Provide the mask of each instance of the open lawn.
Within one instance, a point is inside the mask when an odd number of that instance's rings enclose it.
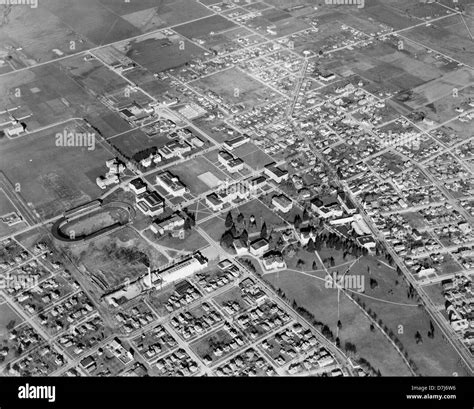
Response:
[[[378,262],[375,257],[365,257],[351,268],[350,274],[365,276],[365,293],[359,295],[361,301],[365,303],[367,309],[369,308],[377,314],[377,320],[381,319],[383,324],[395,333],[408,353],[410,359],[414,361],[422,375],[441,376],[451,376],[454,371],[460,374],[468,374],[460,365],[455,351],[448,345],[441,334],[441,330],[435,325],[435,335],[432,340],[426,335],[430,328],[430,318],[424,309],[419,308],[417,300],[407,296],[408,288],[403,279],[393,270]],[[418,330],[421,334],[424,341],[418,345],[415,341],[415,334]],[[376,281],[376,286],[371,286],[371,279]],[[401,324],[403,333],[399,331]]]
[[[294,272],[281,272],[263,277],[275,287],[282,290],[288,299],[295,300],[298,305],[306,309],[314,315],[315,319],[327,325],[334,334],[336,334],[338,318],[344,322],[340,336],[342,346],[347,341],[354,343],[360,355],[369,361],[373,367],[380,370],[383,375],[397,375],[401,376],[410,374],[402,359],[384,336],[378,331],[371,332],[369,320],[358,307],[348,300],[343,299],[339,306],[341,313],[338,317],[338,297],[337,290],[325,287],[323,280],[313,278]]]
[[[241,158],[244,162],[252,168],[256,170],[262,169],[266,164],[270,163],[274,160],[259,148],[252,143],[249,142],[235,149],[233,152],[234,155]]]
[[[176,238],[165,235],[157,239],[156,241],[159,245],[175,250],[182,250],[190,252],[196,251],[208,245],[208,242],[195,230],[185,232],[185,239]]]

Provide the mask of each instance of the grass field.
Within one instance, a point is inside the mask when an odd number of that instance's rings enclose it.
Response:
[[[0,27],[0,37],[5,44],[11,44],[15,48],[22,48],[21,52],[12,52],[12,63],[15,68],[20,68],[42,62],[53,60],[59,56],[51,50],[58,49],[65,55],[92,48],[95,44],[82,36],[77,32],[72,31],[64,21],[45,7],[32,8],[28,7],[11,7],[7,15],[5,23]],[[75,49],[71,49],[70,45],[72,40],[75,45]],[[24,24],[27,20],[28,24]]]
[[[0,216],[3,216],[9,213],[14,212],[19,213],[13,204],[7,196],[2,188],[0,188]],[[10,226],[0,221],[0,237],[13,233],[18,230],[26,226],[25,222],[20,222],[14,225]]]
[[[182,250],[191,252],[196,251],[208,245],[208,243],[196,230],[193,230],[185,232],[185,238],[183,239],[171,237],[165,235],[159,238],[157,241],[158,244],[169,248],[173,250]]]
[[[258,200],[254,199],[232,210],[232,215],[235,221],[239,213],[243,214],[245,218],[245,223],[249,234],[260,232],[263,223],[265,222],[267,227],[267,231],[270,232],[272,228],[280,227],[285,225],[285,222]],[[227,214],[225,211],[223,214],[215,217],[199,225],[214,239],[219,242],[222,235],[225,231],[225,219]],[[255,217],[256,227],[249,227],[249,219],[252,215]]]
[[[96,177],[104,173],[106,168],[104,162],[113,156],[103,148],[97,140],[94,150],[90,150],[86,147],[72,147],[56,146],[55,134],[64,132],[65,124],[50,129],[21,137],[14,140],[9,140],[5,138],[0,141],[0,155],[2,159],[2,168],[10,181],[14,184],[19,183],[20,189],[19,193],[26,202],[31,202],[45,217],[53,215],[97,197],[101,191],[95,182]],[[68,129],[73,129],[71,124]],[[80,132],[81,128],[75,128]]]
[[[217,169],[214,165],[204,158],[199,157],[194,159],[189,160],[182,164],[176,166],[169,169],[171,173],[179,177],[182,182],[189,188],[191,193],[196,196],[208,191],[212,188],[201,179],[198,177],[210,171],[216,178],[223,182],[227,179],[226,175],[221,170]]]
[[[7,324],[14,327],[23,322],[23,319],[19,316],[13,310],[8,304],[4,303],[5,304],[0,304],[0,339],[3,339],[8,333]]]
[[[191,84],[202,91],[211,90],[223,98],[227,103],[234,104],[243,104],[247,107],[263,102],[268,98],[272,98],[275,93],[267,87],[258,81],[252,78],[238,68],[230,68],[192,82]]]
[[[30,132],[39,128],[53,124],[75,117],[84,117],[90,114],[100,114],[110,111],[94,97],[86,92],[81,86],[68,76],[56,62],[42,66],[32,68],[27,71],[9,73],[0,80],[0,105],[11,108],[21,106],[22,110],[33,114],[25,122]]]
[[[364,8],[358,10],[358,13],[353,13],[357,15],[361,15],[365,19],[371,18],[378,22],[382,23],[395,29],[400,29],[405,28],[420,22],[420,20],[416,18],[405,15],[403,15],[395,9],[387,5],[383,5],[378,2],[368,2]]]
[[[198,39],[206,36],[210,34],[211,32],[216,34],[221,32],[232,28],[236,26],[236,24],[229,20],[219,15],[213,15],[202,19],[181,25],[174,27],[174,30],[185,37],[189,39]]]
[[[365,284],[365,290],[362,294],[350,291],[351,296],[358,297],[365,307],[376,313],[376,318],[399,338],[410,359],[414,361],[422,375],[450,376],[454,372],[461,374],[467,374],[466,370],[461,366],[455,352],[444,339],[439,328],[435,324],[435,335],[432,339],[427,337],[430,321],[428,314],[419,307],[416,299],[407,296],[408,287],[395,271],[372,256],[366,256],[352,266],[349,274],[363,277]],[[327,324],[335,334],[337,319],[341,320],[342,326],[341,337],[355,343],[360,353],[375,365],[378,359],[380,371],[392,374],[407,374],[399,371],[404,365],[395,370],[395,364],[384,363],[381,353],[385,348],[380,340],[376,342],[367,341],[366,336],[373,333],[368,330],[368,324],[364,325],[359,323],[367,320],[357,310],[355,305],[346,297],[341,298],[338,307],[337,291],[325,288],[323,281],[294,272],[282,272],[264,276],[274,287],[282,289],[289,299],[296,299],[298,304],[306,308],[314,314],[317,319]],[[422,334],[423,342],[418,344],[414,341],[417,330]],[[341,272],[345,270],[334,267]],[[311,267],[305,266],[305,270]]]
[[[440,329],[435,325],[435,336],[432,340],[426,335],[429,330],[430,318],[424,310],[417,307],[417,300],[407,297],[408,288],[402,278],[398,277],[395,271],[378,262],[374,257],[364,257],[363,261],[355,264],[351,269],[351,273],[365,276],[365,296],[360,297],[367,307],[372,309],[388,328],[396,334],[404,346],[410,357],[417,365],[422,375],[441,376],[450,376],[453,372],[466,373],[460,366],[455,352],[442,337]],[[423,343],[415,344],[415,334],[418,330],[423,335]],[[372,289],[369,283],[370,278],[377,280],[377,287]],[[398,333],[399,325],[403,325],[403,334]]]
[[[264,152],[262,150],[252,143],[247,143],[233,150],[233,154],[242,159],[247,164],[251,167],[256,170],[262,169],[266,164],[270,163],[274,160]]]
[[[176,35],[166,38],[163,34],[158,33],[129,42],[124,43],[118,48],[125,52],[127,56],[150,71],[155,73],[178,67],[203,54],[205,50],[179,35]]]
[[[340,314],[338,319],[338,303],[337,290],[325,288],[323,281],[293,272],[281,272],[263,277],[276,288],[280,288],[290,300],[295,300],[299,306],[303,307],[312,313],[316,319],[328,326],[335,335],[339,318],[344,323],[340,335],[342,345],[347,341],[356,344],[359,354],[370,362],[372,366],[381,371],[382,375],[391,376],[397,375],[401,376],[410,375],[408,369],[396,351],[379,331],[370,331],[370,322],[357,306],[343,297],[339,305]]]
[[[474,51],[472,47],[472,41],[470,37],[469,32],[458,16],[452,16],[445,20],[453,21],[456,26],[443,27],[435,23],[429,27],[423,26],[409,30],[404,33],[405,36],[448,56],[471,66],[474,64]],[[472,30],[472,19],[471,21],[471,32]]]
[[[448,73],[437,79],[428,82],[413,89],[413,97],[411,101],[406,102],[406,104],[416,109],[444,98],[452,101],[453,89],[457,87],[458,91],[459,99],[462,99],[463,93],[463,88],[474,83],[474,74],[469,69],[463,68]],[[443,109],[443,105],[439,104],[438,109]]]
[[[131,228],[126,227],[117,232],[107,236],[102,237],[81,247],[76,247],[69,250],[86,269],[106,282],[111,287],[122,284],[126,278],[133,280],[148,270],[141,260],[143,256],[139,254],[142,253],[146,255],[152,268],[157,268],[165,264],[167,260],[159,251],[153,248]]]
[[[85,0],[79,3],[72,0],[46,0],[43,5],[67,27],[96,45],[101,45],[117,41],[122,39],[141,34],[141,31],[122,18],[118,17],[116,13],[98,2],[94,0]],[[136,2],[130,2],[128,8],[130,12],[141,7],[133,4]],[[144,4],[149,3],[149,0],[145,0]],[[110,3],[109,0],[103,3]],[[83,6],[87,3],[87,7]]]
[[[163,0],[158,3],[155,1],[149,0],[149,2],[143,2],[151,8],[148,8],[126,14],[121,13],[123,18],[139,29],[143,32],[148,32],[160,28],[181,24],[192,20],[201,18],[210,15],[211,11],[195,0]],[[123,4],[114,0],[105,0],[109,3],[113,3],[115,7],[123,8]]]

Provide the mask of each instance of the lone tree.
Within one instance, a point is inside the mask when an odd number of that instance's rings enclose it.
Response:
[[[241,213],[239,213],[237,217],[237,221],[239,224],[243,223],[244,219],[244,215]]]
[[[228,229],[222,236],[220,242],[221,246],[225,248],[231,248],[231,247],[233,244],[234,238],[231,232]]]
[[[309,214],[306,208],[304,208],[302,216],[302,220],[305,222],[309,220]]]
[[[423,343],[423,340],[422,336],[418,330],[415,335],[415,339],[417,344],[422,343]]]
[[[249,238],[247,230],[244,229],[241,234],[240,237],[241,241],[246,244],[248,243],[248,240]]]
[[[306,250],[309,252],[314,252],[316,248],[314,241],[311,239],[310,239],[307,245]]]
[[[338,320],[337,325],[338,329],[340,330],[342,328],[342,324],[340,320]]]
[[[295,229],[298,229],[300,227],[302,220],[301,221],[301,216],[298,214],[296,214],[294,218],[294,224],[293,222]]]
[[[186,217],[184,224],[184,229],[187,231],[191,230],[195,224],[195,223],[191,217]]]
[[[371,289],[376,289],[374,288],[378,287],[378,283],[375,279],[371,278],[370,279],[369,281]]]
[[[265,221],[262,225],[260,235],[260,237],[266,239],[267,237],[267,227]]]
[[[233,224],[233,220],[231,212],[229,211],[227,214],[225,222],[225,227],[226,229],[230,229],[231,228]]]
[[[432,321],[430,319],[430,330],[428,332],[428,337],[430,338],[434,338],[434,335],[435,329]]]

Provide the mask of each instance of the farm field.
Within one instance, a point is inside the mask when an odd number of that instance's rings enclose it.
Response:
[[[445,54],[454,59],[470,66],[474,65],[474,51],[472,47],[472,42],[468,30],[461,22],[458,16],[451,16],[448,21],[455,21],[456,26],[447,27],[443,27],[435,23],[428,27],[423,26],[408,30],[403,34],[408,38],[418,42],[438,52]],[[457,26],[458,22],[462,24]]]
[[[85,0],[87,7],[84,7],[83,2],[79,3],[72,0],[46,0],[43,5],[65,25],[76,32],[83,37],[87,39],[96,46],[111,43],[122,39],[141,34],[142,32],[127,21],[117,16],[116,12],[112,11],[107,5],[94,0]],[[128,10],[133,11],[141,6],[134,6],[134,2],[128,2]],[[145,0],[144,5],[150,1]],[[110,4],[110,1],[105,2]]]
[[[140,10],[129,12],[125,9],[121,14],[122,18],[137,28],[142,32],[149,32],[158,29],[178,25],[196,19],[203,18],[213,13],[196,0],[166,0],[160,1],[158,5],[155,1],[149,0],[149,2],[143,2],[148,8],[141,7]],[[113,3],[113,7],[122,9],[124,5],[116,2],[115,0],[101,0],[109,3]]]
[[[9,68],[18,69],[53,60],[59,57],[83,51],[95,46],[94,42],[71,29],[61,16],[53,13],[46,7],[11,7],[7,14],[5,24],[0,25],[0,36],[2,43],[1,50],[6,49],[8,45],[12,45],[15,49],[22,48],[12,53]],[[25,20],[29,20],[29,24],[23,24]],[[47,1],[41,4],[46,5]]]

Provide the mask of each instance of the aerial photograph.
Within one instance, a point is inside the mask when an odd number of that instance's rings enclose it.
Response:
[[[136,401],[133,408],[204,407],[303,407],[413,407],[472,408],[474,404],[474,117],[474,0],[0,0],[0,408],[82,407],[86,394],[111,393],[110,407],[132,407],[119,389],[191,399],[171,406]],[[293,386],[314,398],[310,406],[284,398]],[[347,387],[385,396],[385,403],[352,395]],[[339,395],[347,402],[314,402],[316,393]],[[259,390],[281,390],[282,396],[256,397]],[[222,378],[234,378],[233,388]]]

